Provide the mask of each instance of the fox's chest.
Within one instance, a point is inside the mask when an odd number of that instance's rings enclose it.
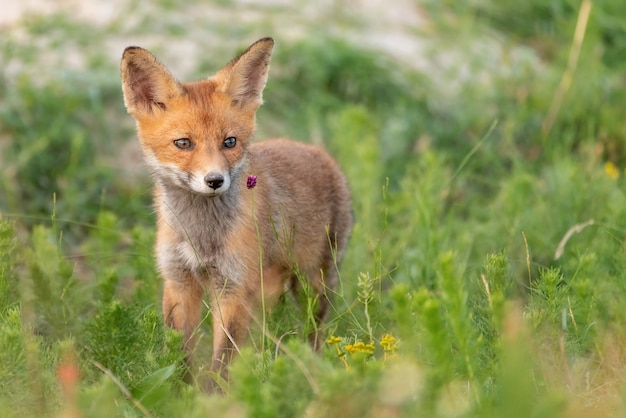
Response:
[[[158,244],[157,256],[162,266],[171,271],[183,270],[188,271],[201,280],[214,279],[239,282],[245,270],[239,257],[227,248],[228,238],[231,232],[239,223],[235,216],[239,204],[233,193],[219,198],[202,198],[177,189],[165,188],[159,190],[156,204],[161,220],[159,227],[168,230]]]
[[[190,271],[197,277],[202,280],[215,279],[230,281],[236,283],[240,281],[243,271],[243,266],[241,262],[234,254],[230,254],[222,248],[218,248],[214,244],[210,245],[206,243],[198,242],[183,241],[178,244],[177,249],[177,260],[185,269]]]

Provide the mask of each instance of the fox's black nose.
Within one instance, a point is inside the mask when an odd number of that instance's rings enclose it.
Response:
[[[216,173],[210,173],[205,176],[204,180],[205,182],[211,189],[215,190],[219,188],[223,185],[224,181],[224,179],[223,175]]]

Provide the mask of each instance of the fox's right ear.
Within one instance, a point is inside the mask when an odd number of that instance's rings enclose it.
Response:
[[[125,105],[129,113],[134,116],[145,114],[151,114],[159,110],[166,110],[169,101],[184,94],[182,86],[160,62],[147,50],[137,47],[127,47],[124,52],[121,62],[121,77]]]

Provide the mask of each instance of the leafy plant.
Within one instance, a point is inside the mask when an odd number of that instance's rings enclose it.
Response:
[[[225,1],[207,5],[161,1],[146,8],[134,3],[122,4],[108,23],[91,25],[68,13],[33,14],[0,30],[0,96],[0,400],[0,415],[5,416],[314,416],[548,417],[552,416],[624,416],[626,256],[626,166],[623,59],[626,8],[621,0],[599,2],[559,0],[452,2],[416,2],[421,24],[417,28],[397,17],[383,35],[339,3],[324,14],[326,34],[308,21],[309,6],[280,4],[247,6],[246,24],[233,27],[224,16],[244,10]],[[150,208],[150,182],[140,160],[131,120],[125,113],[110,47],[131,34],[163,51],[187,73],[201,74],[223,52],[226,58],[260,28],[276,32],[277,46],[259,120],[259,137],[286,136],[325,145],[342,165],[350,184],[356,221],[327,323],[319,330],[324,342],[318,354],[306,342],[316,301],[309,291],[260,317],[231,369],[223,395],[205,393],[212,327],[201,326],[194,382],[186,384],[181,335],[164,327],[159,305],[161,282],[154,261],[154,217]],[[396,42],[414,42],[416,56],[381,49]],[[188,46],[210,39],[212,55],[189,53]],[[288,14],[299,30],[284,32],[280,17]]]

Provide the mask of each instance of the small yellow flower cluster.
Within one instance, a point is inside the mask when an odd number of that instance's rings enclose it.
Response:
[[[604,170],[606,175],[613,180],[617,180],[620,176],[620,171],[618,167],[613,163],[609,161],[610,162],[606,162],[604,166]]]
[[[398,346],[398,342],[396,338],[390,334],[385,334],[382,338],[379,344],[383,349],[385,353],[393,353],[397,351]]]
[[[335,336],[330,336],[326,341],[326,343],[330,345],[334,345],[336,348],[338,357],[342,362],[347,370],[348,369],[351,368],[350,367],[345,357],[345,351],[344,353],[339,345],[343,338]]]
[[[364,353],[370,355],[374,354],[375,347],[373,343],[366,344],[362,342],[356,342],[353,344],[349,344],[344,347],[345,351],[351,354],[360,353]]]
[[[341,337],[331,336],[326,341],[327,344],[335,346],[338,357],[346,367],[346,369],[350,369],[350,366],[348,362],[347,355],[360,357],[361,359],[373,357],[376,347],[374,343],[365,343],[361,341],[355,341],[354,343],[341,345],[339,344],[345,340]],[[385,361],[398,350],[399,341],[392,334],[385,334],[380,341],[379,344],[383,351]]]
[[[326,339],[326,343],[330,345],[335,345],[341,342],[342,340],[342,338],[341,337],[331,336],[327,341]]]

